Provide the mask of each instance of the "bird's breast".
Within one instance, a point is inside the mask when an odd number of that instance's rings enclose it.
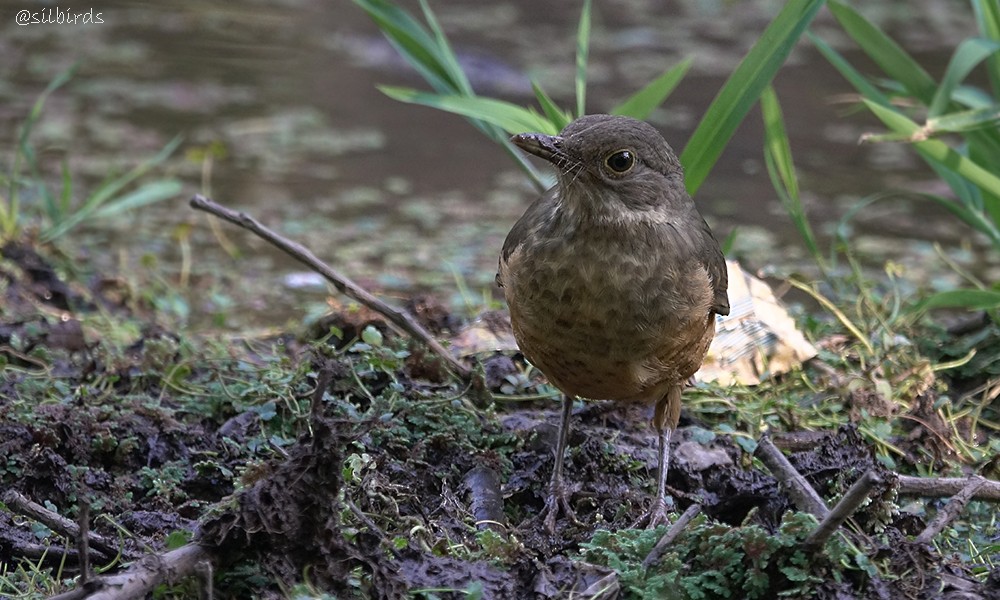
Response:
[[[673,252],[670,241],[659,236],[630,232],[577,231],[570,235],[545,236],[539,231],[512,254],[500,270],[516,337],[524,354],[564,392],[586,397],[615,399],[641,395],[643,391],[668,379],[677,382],[690,376],[700,365],[712,334],[709,330],[712,293],[708,274],[700,264],[694,264]]]

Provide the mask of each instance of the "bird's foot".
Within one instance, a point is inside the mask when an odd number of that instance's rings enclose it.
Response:
[[[576,517],[575,513],[570,504],[570,499],[574,490],[568,488],[562,481],[551,483],[545,502],[545,506],[541,514],[544,526],[549,534],[554,534],[556,530],[556,522],[560,509],[566,517],[574,524],[580,523]]]
[[[654,529],[659,526],[670,523],[666,515],[673,510],[674,506],[673,499],[669,496],[654,499],[651,509],[633,524],[631,528],[639,528],[643,526],[647,529]]]

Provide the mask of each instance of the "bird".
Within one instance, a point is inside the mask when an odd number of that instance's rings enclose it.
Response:
[[[576,523],[562,471],[575,398],[655,405],[652,422],[658,441],[657,494],[646,517],[650,529],[668,520],[666,485],[672,432],[678,427],[683,387],[701,365],[714,334],[717,315],[729,315],[727,268],[721,247],[686,190],[682,164],[660,133],[646,122],[623,116],[592,114],[574,119],[557,135],[521,132],[510,139],[515,146],[554,165],[557,183],[532,203],[511,229],[502,245],[496,278],[508,305],[514,336],[523,355],[563,394],[559,432],[555,447],[555,461],[541,517],[546,530],[554,534],[560,510]]]

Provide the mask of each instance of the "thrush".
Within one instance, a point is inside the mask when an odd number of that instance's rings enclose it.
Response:
[[[497,278],[509,307],[514,334],[522,353],[564,394],[554,465],[543,514],[544,526],[553,533],[560,508],[575,521],[562,470],[574,397],[655,404],[652,423],[658,435],[657,495],[649,512],[649,528],[667,520],[666,482],[671,434],[678,424],[683,386],[702,364],[714,333],[716,316],[729,314],[726,265],[719,244],[686,191],[680,161],[658,131],[647,123],[622,116],[586,115],[568,124],[558,136],[528,133],[512,136],[514,145],[555,165],[558,183],[530,206],[510,231],[502,247]]]

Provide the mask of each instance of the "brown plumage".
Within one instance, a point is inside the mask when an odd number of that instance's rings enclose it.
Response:
[[[678,421],[682,386],[699,369],[714,333],[715,316],[729,314],[726,266],[718,243],[685,190],[681,164],[661,135],[647,123],[624,117],[590,114],[571,123],[557,136],[521,134],[511,138],[517,146],[557,166],[558,184],[533,203],[511,229],[502,248],[496,282],[504,289],[516,338],[525,356],[565,395],[556,462],[546,504],[545,525],[553,531],[559,506],[572,516],[561,477],[572,397],[656,403],[653,423],[659,434],[658,497],[651,511],[650,527],[664,519],[666,510],[665,482],[669,456],[669,438]]]

